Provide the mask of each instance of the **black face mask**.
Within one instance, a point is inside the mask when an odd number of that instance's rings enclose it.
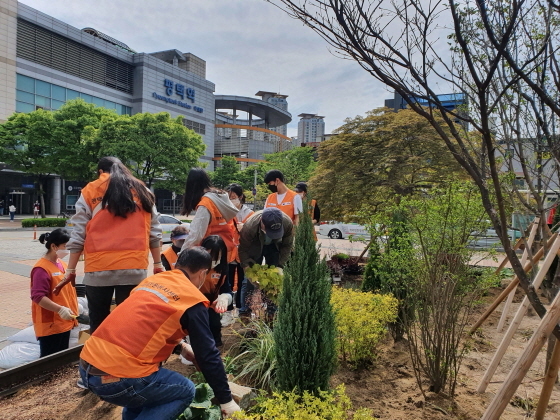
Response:
[[[278,189],[276,185],[270,184],[266,186],[268,187],[268,188],[272,193],[276,193]]]

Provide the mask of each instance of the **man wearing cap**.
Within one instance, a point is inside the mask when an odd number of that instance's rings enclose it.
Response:
[[[242,267],[252,266],[254,264],[262,264],[264,258],[267,264],[282,268],[286,263],[291,254],[294,237],[294,229],[292,221],[286,214],[276,208],[265,208],[264,210],[255,212],[245,223],[243,229],[240,233],[239,256]]]
[[[179,225],[174,228],[171,232],[170,237],[172,244],[172,246],[165,250],[161,255],[162,264],[166,271],[174,269],[178,258],[178,254],[180,251],[187,237],[189,232],[187,228],[183,225]]]

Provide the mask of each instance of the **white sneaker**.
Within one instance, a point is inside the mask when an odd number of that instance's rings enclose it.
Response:
[[[79,388],[84,389],[88,389],[85,385],[82,379],[80,379],[82,378],[78,379],[76,384]]]

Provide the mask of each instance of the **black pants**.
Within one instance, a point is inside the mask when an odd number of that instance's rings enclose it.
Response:
[[[241,292],[244,276],[244,272],[243,267],[239,264],[229,264],[229,268],[228,279],[230,286],[231,290],[233,291],[235,279],[235,275],[237,272],[237,290],[235,296],[235,304],[236,308],[240,308],[243,306],[241,300]]]
[[[70,331],[66,331],[66,332],[50,335],[38,338],[40,347],[40,357],[44,357],[58,352],[69,348]]]
[[[221,316],[212,309],[208,307],[209,323],[210,329],[214,339],[216,346],[221,346],[222,344],[221,327],[222,329],[221,322]]]
[[[90,334],[92,334],[109,314],[114,293],[117,306],[124,301],[129,296],[132,289],[136,287],[136,285],[104,286],[86,286],[86,295],[88,302],[90,325]]]

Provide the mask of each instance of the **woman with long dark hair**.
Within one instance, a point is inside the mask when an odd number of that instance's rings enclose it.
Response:
[[[151,252],[154,263],[154,274],[163,271],[161,260],[161,229],[158,219],[154,196],[146,187],[143,182],[134,177],[119,159],[114,157],[103,157],[98,164],[99,178],[84,187],[76,204],[76,213],[72,219],[74,226],[67,248],[71,253],[65,282],[75,282],[75,270],[80,254],[84,252],[85,262],[85,274],[83,282],[86,287],[86,295],[88,300],[91,334],[110,313],[113,294],[117,305],[123,302],[129,295],[132,289],[147,277],[148,259],[148,251]],[[59,291],[62,285],[54,291]]]
[[[211,305],[208,309],[209,321],[210,329],[217,347],[222,345],[221,332],[221,319],[220,314],[226,312],[228,308],[232,303],[232,293],[229,282],[227,280],[228,273],[227,250],[225,243],[221,237],[217,235],[210,235],[201,241],[201,246],[209,252],[212,257],[212,265],[200,290],[211,303]]]
[[[76,290],[71,287],[64,289],[59,295],[54,295],[52,291],[63,279],[68,265],[61,260],[67,256],[66,243],[70,240],[70,235],[66,230],[59,228],[49,233],[41,234],[39,238],[40,243],[45,245],[47,251],[43,257],[36,262],[31,272],[31,285],[32,317],[35,333],[40,345],[40,356],[43,357],[69,348],[70,331],[78,324],[75,319],[78,314],[78,306]]]
[[[187,178],[181,213],[183,215],[189,215],[193,210],[197,210],[190,226],[190,232],[182,247],[183,250],[201,244],[202,239],[210,235],[217,235],[221,237],[227,248],[227,263],[231,262],[234,257],[233,253],[235,247],[231,230],[232,220],[239,211],[231,202],[228,193],[213,187],[207,173],[202,168],[192,168]]]

